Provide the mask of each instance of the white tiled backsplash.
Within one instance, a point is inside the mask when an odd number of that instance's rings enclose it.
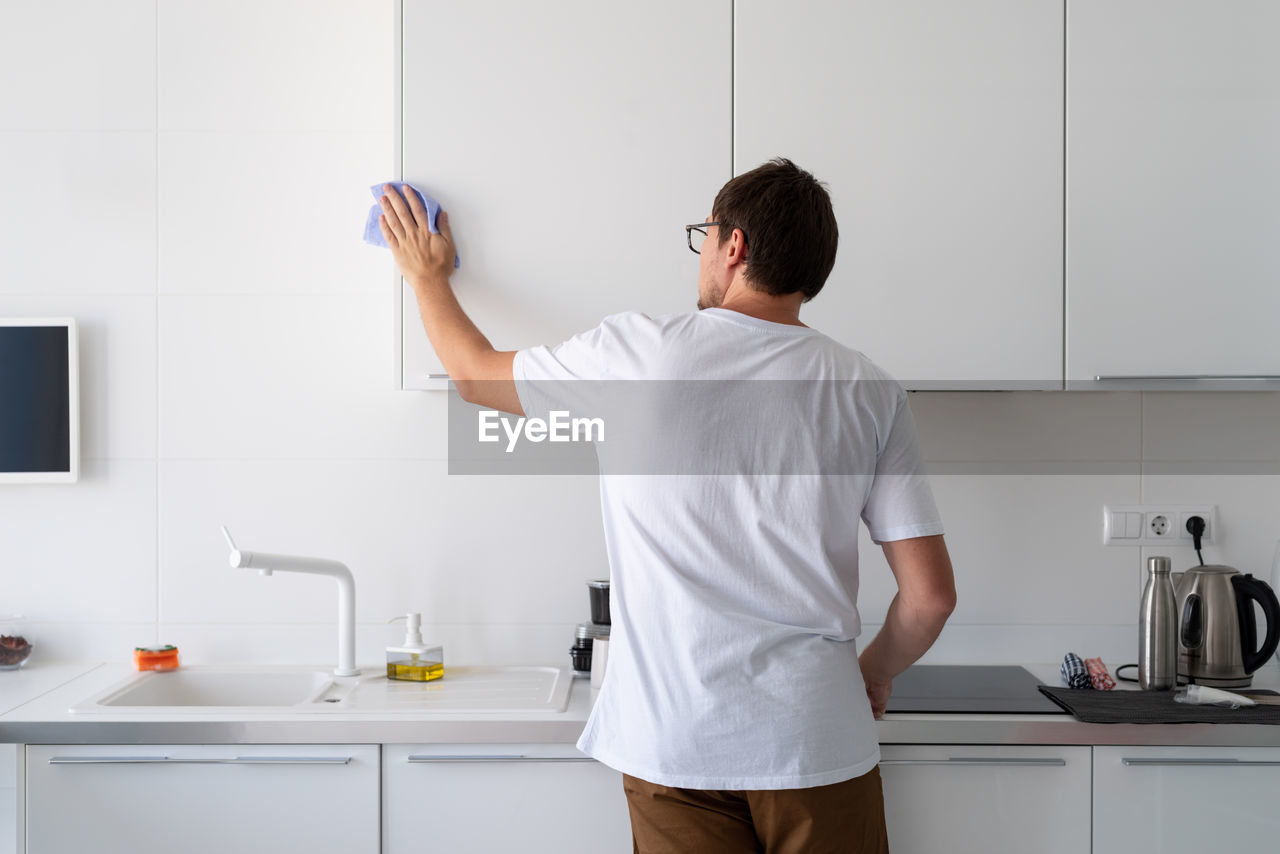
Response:
[[[70,0],[55,6],[10,3],[0,15],[0,33],[57,32],[60,62],[46,63],[42,38],[3,41],[0,76],[28,82],[0,90],[0,187],[11,202],[0,207],[0,315],[75,315],[82,327],[84,472],[78,485],[0,487],[0,529],[5,581],[0,610],[25,613],[38,656],[125,660],[136,643],[179,643],[187,661],[325,661],[334,654],[336,593],[329,579],[231,570],[217,528],[225,522],[245,548],[307,553],[347,561],[357,577],[358,657],[376,663],[392,631],[385,620],[414,609],[453,662],[566,661],[574,624],[588,616],[585,580],[606,574],[596,483],[585,477],[448,477],[444,395],[394,390],[394,287],[390,256],[358,242],[371,183],[393,175],[393,3],[292,0],[98,2]],[[1280,393],[921,393],[911,397],[958,575],[959,607],[929,661],[1056,661],[1067,649],[1119,663],[1133,659],[1144,550],[1101,547],[1101,505],[1158,501],[1216,503],[1221,539],[1205,556],[1266,577],[1280,529]],[[868,633],[876,629],[894,589],[886,563],[864,535],[862,607]],[[1172,550],[1175,566],[1192,563],[1190,549]]]

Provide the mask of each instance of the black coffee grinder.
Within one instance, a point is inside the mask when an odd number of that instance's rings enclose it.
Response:
[[[606,580],[588,580],[591,619],[589,622],[579,623],[576,629],[574,646],[570,649],[572,665],[576,675],[589,676],[591,670],[593,643],[596,638],[608,639],[610,635],[610,617],[609,600],[610,582]]]

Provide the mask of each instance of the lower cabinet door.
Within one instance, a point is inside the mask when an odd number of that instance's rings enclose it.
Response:
[[[278,854],[284,852],[375,854],[379,851],[379,747],[375,745],[67,745],[26,747],[26,853],[31,854],[178,852],[185,854]]]
[[[385,854],[470,854],[474,852],[521,852],[525,854],[580,851],[596,854],[629,854],[632,850],[629,821],[621,774],[581,754],[571,745],[474,745],[387,744],[383,753],[383,826]]]
[[[0,854],[16,854],[19,829],[17,806],[18,802],[18,791],[16,787],[21,785],[19,777],[19,744],[0,744]]]
[[[1099,854],[1144,851],[1172,854],[1223,851],[1274,851],[1280,842],[1280,748],[1144,747],[1110,747],[1094,747],[1094,853]]]
[[[881,765],[890,848],[895,854],[964,854],[998,854],[1002,852],[1049,854],[1090,852],[1090,787],[1091,751],[1089,747],[984,745],[883,745]]]

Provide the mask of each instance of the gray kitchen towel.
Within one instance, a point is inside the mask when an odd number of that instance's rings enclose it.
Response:
[[[1105,691],[1069,689],[1041,685],[1040,691],[1081,721],[1093,723],[1129,723],[1152,724],[1199,723],[1280,724],[1280,706],[1256,706],[1233,709],[1203,705],[1192,705],[1174,702],[1172,691],[1131,691],[1127,690]],[[1270,691],[1251,692],[1262,694],[1275,694]]]

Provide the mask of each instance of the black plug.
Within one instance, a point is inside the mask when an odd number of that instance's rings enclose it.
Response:
[[[1197,515],[1193,515],[1186,521],[1186,529],[1191,535],[1193,539],[1193,545],[1201,566],[1205,565],[1201,554],[1202,538],[1206,528],[1206,524],[1203,518]]]

